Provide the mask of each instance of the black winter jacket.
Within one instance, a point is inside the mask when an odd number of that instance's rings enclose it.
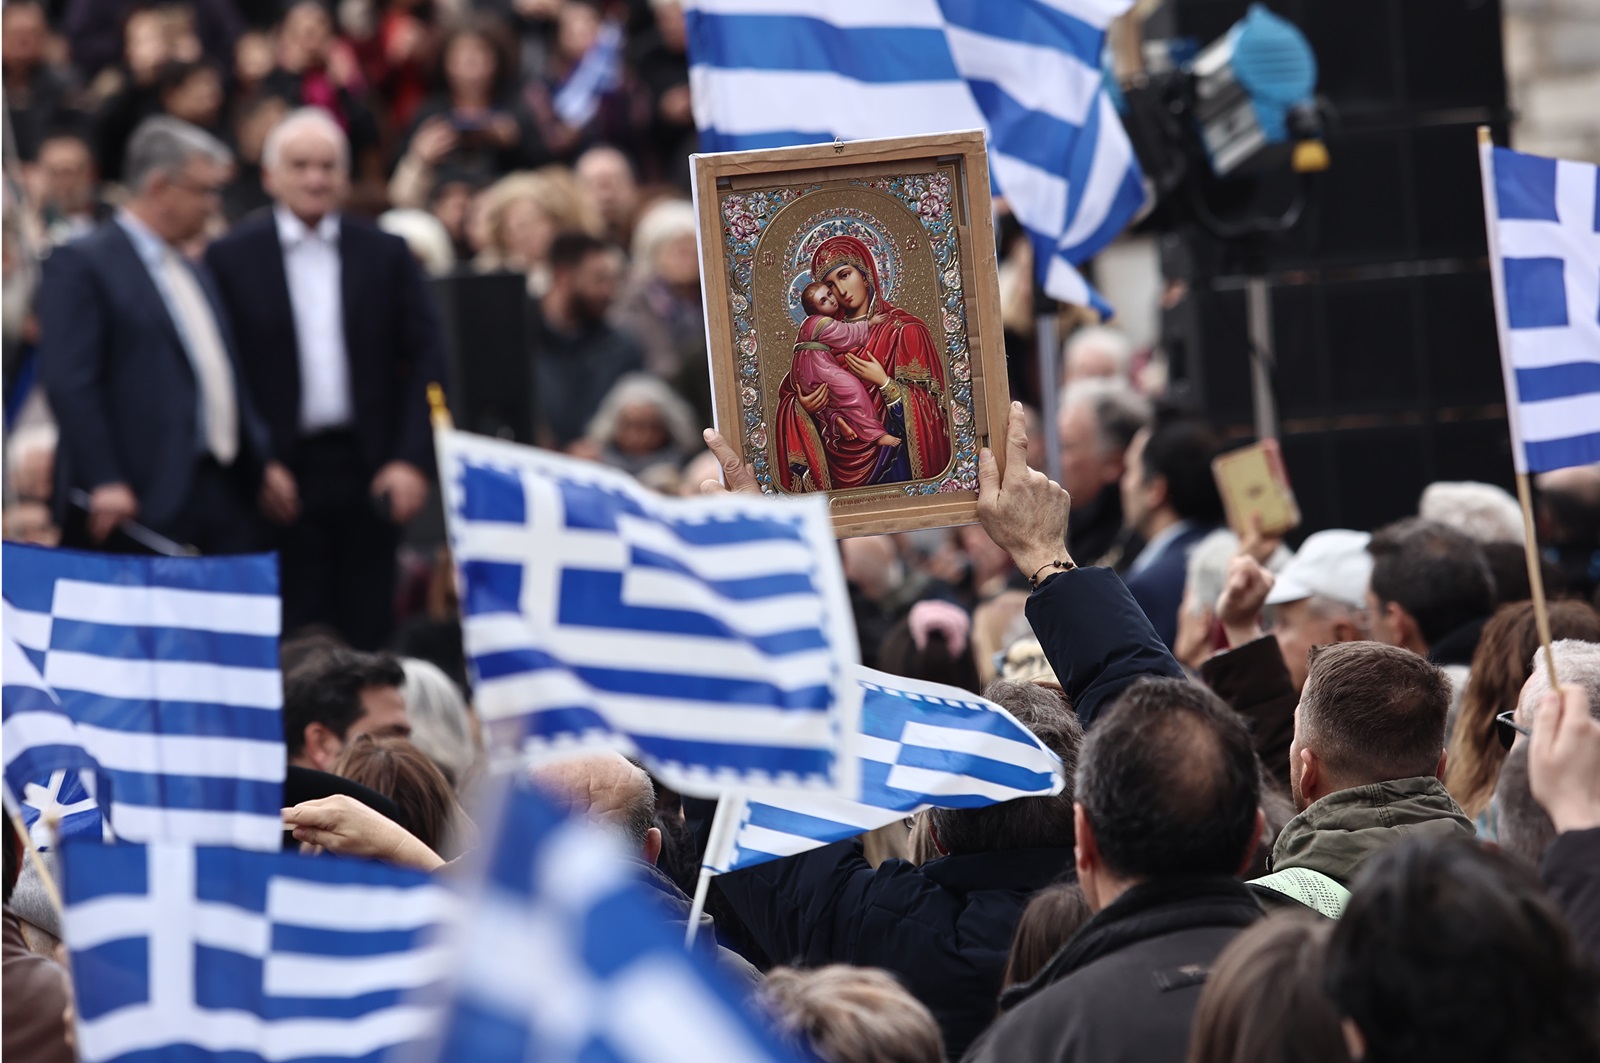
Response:
[[[1186,1058],[1191,1021],[1201,988],[1216,957],[1240,930],[1261,916],[1262,911],[1245,885],[1230,877],[1200,876],[1148,882],[1132,888],[1087,922],[1032,981],[1007,991],[1001,1003],[1008,1009],[964,1057],[972,1063],[1179,1063]]]

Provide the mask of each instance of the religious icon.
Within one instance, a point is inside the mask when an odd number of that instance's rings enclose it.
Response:
[[[805,148],[696,157],[719,430],[745,452],[764,490],[784,494],[828,492],[841,535],[967,522],[975,518],[976,460],[992,422],[1003,426],[1006,398],[986,166],[979,134],[949,134],[940,137],[846,144],[843,152]],[[758,160],[771,166],[769,178],[752,177]],[[870,155],[874,162],[851,166],[851,155]],[[738,181],[717,177],[726,167],[741,175]],[[886,166],[885,151],[899,159]]]

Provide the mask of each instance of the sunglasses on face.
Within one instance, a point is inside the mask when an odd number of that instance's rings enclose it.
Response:
[[[1531,730],[1515,721],[1515,711],[1508,711],[1497,715],[1494,720],[1496,733],[1503,748],[1509,750],[1513,745],[1518,734],[1531,737]]]

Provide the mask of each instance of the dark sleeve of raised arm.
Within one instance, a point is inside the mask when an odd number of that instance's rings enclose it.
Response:
[[[1142,676],[1182,678],[1183,672],[1117,574],[1109,568],[1090,568],[1067,571],[1048,580],[1026,603],[1026,615],[1056,675],[1084,726],[1088,727],[1123,689]]]
[[[1294,730],[1294,716],[1298,695],[1276,639],[1268,635],[1212,657],[1201,665],[1200,676],[1212,690],[1245,718],[1251,729],[1253,744],[1264,765],[1281,782],[1288,783],[1289,752]]]
[[[1588,955],[1590,962],[1600,964],[1600,828],[1562,833],[1546,849],[1541,860],[1540,876],[1551,898],[1562,911],[1575,944]]]

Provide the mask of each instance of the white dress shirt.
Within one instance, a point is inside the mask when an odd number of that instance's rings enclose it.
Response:
[[[349,426],[353,419],[349,366],[344,334],[338,216],[330,213],[312,230],[291,212],[277,205],[274,214],[283,257],[296,334],[300,375],[300,428],[305,435]]]

